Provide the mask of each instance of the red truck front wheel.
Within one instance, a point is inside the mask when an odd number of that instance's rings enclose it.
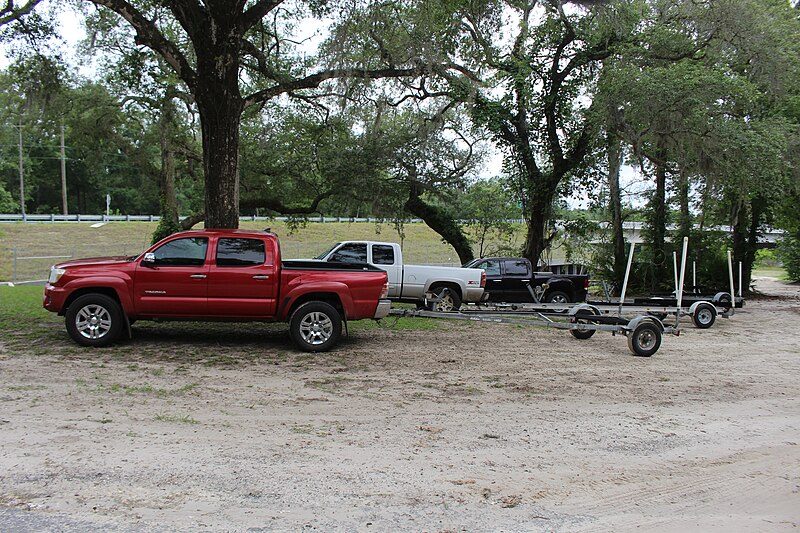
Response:
[[[77,298],[69,307],[65,316],[67,330],[71,338],[78,343],[85,346],[106,346],[116,341],[119,337],[123,329],[123,318],[122,310],[117,302],[108,296],[101,294],[87,294]]]
[[[289,321],[290,334],[293,341],[301,350],[311,352],[320,352],[329,350],[340,340],[342,328],[342,320],[337,310],[329,304],[321,301],[312,301],[300,305],[293,313]]]

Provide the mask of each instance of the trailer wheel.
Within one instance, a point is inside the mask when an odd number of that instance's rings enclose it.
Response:
[[[570,333],[572,334],[574,338],[581,340],[585,340],[590,338],[595,334],[596,330],[593,329],[585,330],[570,329]],[[583,321],[574,322],[577,323],[587,323]]]
[[[717,298],[717,302],[725,311],[729,311],[733,306],[731,296],[727,293],[723,293]]]
[[[79,344],[86,346],[100,347],[109,345],[115,342],[122,332],[124,320],[123,312],[119,304],[112,298],[103,294],[84,294],[71,303],[65,315],[66,329],[72,339]]]
[[[651,322],[640,322],[628,336],[628,344],[629,348],[634,355],[645,357],[649,357],[656,353],[660,347],[662,334],[660,328],[655,324]]]
[[[574,338],[581,340],[585,340],[591,338],[595,334],[597,330],[593,329],[585,330],[569,329],[570,333],[572,334]],[[573,323],[589,324],[594,322],[584,319],[580,319],[573,317],[571,321]],[[596,311],[592,310],[593,315],[598,313]]]
[[[460,310],[461,303],[461,299],[455,290],[444,287],[439,287],[432,291],[438,301],[434,301],[428,302],[429,310],[436,312],[450,312]]]
[[[715,307],[707,303],[701,303],[696,307],[692,317],[692,319],[695,326],[700,329],[706,329],[711,327],[715,322],[717,312]]]
[[[329,350],[340,340],[342,328],[342,319],[337,310],[329,304],[321,301],[312,301],[300,305],[292,314],[289,321],[290,336],[299,349],[309,352],[321,352]]]

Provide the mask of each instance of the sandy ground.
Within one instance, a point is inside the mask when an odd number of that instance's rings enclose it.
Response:
[[[136,340],[116,350],[79,350],[54,324],[51,348],[10,349],[0,341],[0,531],[773,531],[796,530],[800,522],[800,334],[800,287],[764,278],[756,285],[767,297],[747,301],[746,308],[708,330],[684,329],[680,337],[668,337],[653,358],[630,357],[624,338],[601,334],[582,342],[563,332],[481,324],[446,324],[440,331],[361,330],[329,354],[310,356],[293,351],[282,331],[219,338],[198,324],[175,332],[174,326],[136,325]]]

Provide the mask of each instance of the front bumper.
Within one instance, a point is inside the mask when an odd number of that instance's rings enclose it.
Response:
[[[387,299],[381,299],[378,303],[373,319],[382,319],[388,315],[391,308],[391,300]]]
[[[67,297],[67,291],[60,287],[54,286],[48,283],[45,287],[43,295],[43,307],[49,311],[58,313],[62,312],[64,303]]]

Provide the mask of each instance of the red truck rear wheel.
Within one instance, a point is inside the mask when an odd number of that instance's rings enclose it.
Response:
[[[66,328],[71,338],[79,344],[86,346],[93,346],[98,347],[110,345],[117,340],[122,332],[124,319],[122,310],[119,304],[112,298],[103,294],[84,294],[71,303],[65,315]]]
[[[320,352],[328,350],[338,343],[341,336],[342,326],[342,319],[337,310],[329,304],[321,301],[312,301],[300,305],[292,314],[289,321],[290,336],[299,349],[310,352]]]

